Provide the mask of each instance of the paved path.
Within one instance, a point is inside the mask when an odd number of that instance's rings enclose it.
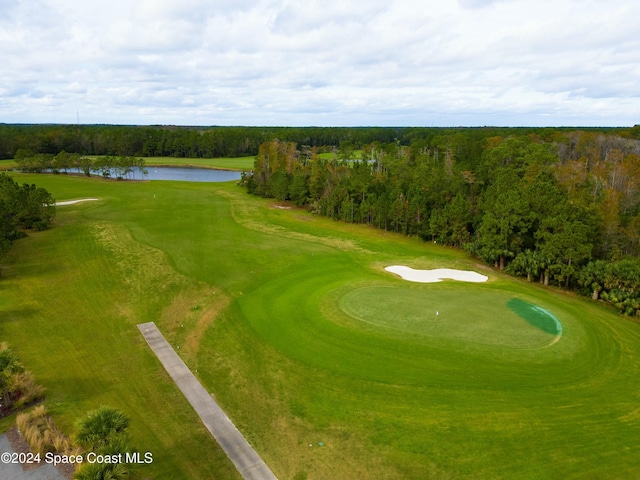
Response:
[[[47,464],[42,461],[42,466],[32,470],[24,470],[20,464],[15,464],[0,462],[0,478],[4,480],[65,480],[65,478],[53,464]],[[13,453],[14,451],[9,440],[5,434],[0,437],[0,453]]]
[[[245,480],[278,480],[275,476],[226,415],[187,367],[157,328],[153,322],[137,325],[140,331],[151,348],[182,392],[200,417],[207,428],[215,438]]]

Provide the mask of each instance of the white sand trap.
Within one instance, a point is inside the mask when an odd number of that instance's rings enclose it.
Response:
[[[473,271],[467,271],[451,269],[416,270],[410,267],[404,266],[388,266],[385,270],[398,275],[408,281],[423,283],[431,283],[440,282],[445,279],[449,279],[453,280],[479,283],[488,281],[488,277]]]
[[[75,204],[77,203],[89,201],[96,201],[100,199],[94,198],[86,198],[84,199],[72,200],[68,201],[56,202],[55,206],[68,205]]]

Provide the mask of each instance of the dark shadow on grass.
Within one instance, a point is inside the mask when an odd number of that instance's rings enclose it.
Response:
[[[0,324],[14,322],[23,320],[31,318],[39,311],[32,308],[25,308],[23,309],[16,309],[0,310]]]
[[[45,264],[27,261],[21,263],[19,266],[15,265],[0,265],[0,289],[4,289],[6,281],[13,280],[16,278],[38,278],[44,275],[49,275],[53,273],[57,273],[61,270],[60,266],[53,264]]]
[[[558,319],[549,312],[542,308],[518,298],[513,298],[507,302],[507,305],[512,311],[525,320],[531,325],[551,335],[558,335],[562,333],[562,327]]]

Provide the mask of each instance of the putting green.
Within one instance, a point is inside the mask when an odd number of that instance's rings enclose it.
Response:
[[[562,333],[561,323],[552,313],[536,305],[534,301],[515,296],[511,292],[488,289],[448,286],[442,289],[432,285],[420,289],[383,285],[369,285],[350,290],[339,301],[340,308],[349,315],[359,320],[379,327],[432,337],[504,347],[521,348],[538,348],[554,344]]]

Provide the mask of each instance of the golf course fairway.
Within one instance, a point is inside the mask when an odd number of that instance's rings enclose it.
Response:
[[[594,302],[511,278],[483,266],[462,252],[369,228],[336,222],[249,195],[233,183],[121,182],[67,176],[11,174],[20,183],[34,183],[49,190],[57,201],[93,198],[98,200],[58,206],[54,227],[16,242],[3,262],[0,283],[0,335],[47,389],[45,404],[59,426],[71,436],[75,421],[88,411],[107,404],[129,415],[132,442],[141,452],[153,452],[153,463],[139,467],[139,475],[156,479],[197,478],[235,479],[240,478],[138,333],[136,324],[153,321],[279,479],[534,479],[631,478],[640,477],[640,325]],[[412,283],[384,270],[389,265],[404,265],[416,269],[454,269],[475,271],[489,278],[485,283],[458,282]],[[0,422],[4,431],[13,425],[11,417]]]

